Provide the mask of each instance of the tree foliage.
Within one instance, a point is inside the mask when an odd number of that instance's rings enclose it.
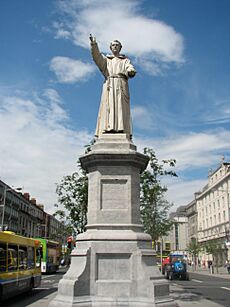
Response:
[[[196,258],[202,250],[202,249],[201,245],[197,242],[197,239],[193,237],[190,241],[187,248],[187,251],[191,254]]]
[[[87,223],[87,213],[88,191],[88,178],[84,170],[81,167],[79,162],[79,167],[80,173],[75,172],[70,175],[64,176],[60,184],[57,185],[56,192],[58,196],[58,205],[64,208],[55,212],[60,216],[63,216],[67,222],[67,224],[70,223],[72,227],[77,234],[81,233],[85,231],[85,227]]]
[[[221,248],[221,244],[219,240],[218,239],[215,239],[205,242],[204,247],[207,253],[210,254],[215,257],[219,252],[222,247]]]
[[[218,262],[218,258],[217,256],[221,249],[222,249],[222,245],[220,241],[217,239],[212,239],[214,240],[210,240],[206,242],[205,241],[204,248],[205,249],[207,254],[211,254],[213,259],[213,262],[214,268],[215,266],[218,271],[218,265],[217,260]]]
[[[200,243],[198,243],[196,238],[192,237],[187,247],[187,251],[191,254],[193,259],[194,259],[195,269],[196,270],[197,265],[197,261],[199,253],[203,250],[203,249]]]
[[[71,221],[67,218],[67,214],[65,210],[58,209],[59,205],[57,204],[53,205],[57,208],[56,212],[52,215],[56,218],[62,223],[63,227],[60,227],[57,231],[57,232],[53,234],[53,236],[48,239],[55,240],[57,240],[57,238],[65,238],[65,241],[69,235],[75,235],[75,230],[72,225]]]
[[[168,217],[168,212],[172,204],[168,202],[165,198],[165,194],[167,190],[167,187],[162,185],[161,178],[165,176],[177,176],[175,172],[170,169],[165,169],[168,167],[173,168],[177,162],[174,159],[164,160],[161,163],[157,158],[155,152],[149,148],[145,148],[144,152],[149,158],[149,168],[144,171],[141,175],[140,182],[141,186],[140,205],[142,221],[144,226],[145,231],[151,235],[154,242],[160,237],[167,234],[171,227],[172,223]]]

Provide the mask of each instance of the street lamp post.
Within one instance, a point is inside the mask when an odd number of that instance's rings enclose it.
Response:
[[[1,208],[2,206],[2,214],[1,221],[0,230],[3,231],[4,229],[4,224],[5,210],[6,200],[6,196],[8,191],[13,191],[15,190],[20,191],[23,189],[21,188],[9,188],[5,187],[4,189],[3,196],[3,202],[0,206]]]

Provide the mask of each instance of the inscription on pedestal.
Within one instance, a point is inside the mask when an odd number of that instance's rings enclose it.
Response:
[[[97,254],[97,280],[126,280],[130,280],[130,254],[108,254],[104,255],[100,254]]]
[[[101,188],[100,209],[103,210],[118,210],[127,209],[128,207],[128,189],[127,185],[128,181],[127,179],[102,179],[101,182]]]

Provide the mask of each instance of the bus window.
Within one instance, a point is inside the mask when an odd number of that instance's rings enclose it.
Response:
[[[41,258],[42,254],[42,247],[38,247],[40,248],[36,248],[36,267],[41,267],[41,260],[42,256]]]
[[[19,246],[18,256],[19,260],[19,270],[26,270],[27,268],[27,248],[25,247]]]
[[[27,261],[28,269],[31,269],[35,267],[34,256],[34,248],[30,246],[28,246],[27,249]]]
[[[6,270],[6,244],[2,243],[0,243],[0,272],[5,272]]]
[[[17,251],[18,249],[16,245],[10,245],[9,243],[8,248],[8,271],[13,271],[18,269],[18,253]]]

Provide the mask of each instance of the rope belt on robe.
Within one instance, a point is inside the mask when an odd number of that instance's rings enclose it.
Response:
[[[117,78],[121,78],[125,80],[128,80],[127,76],[123,74],[116,74],[118,75],[113,75],[107,76],[105,80],[107,81],[107,88],[108,92],[110,88],[110,79]]]

